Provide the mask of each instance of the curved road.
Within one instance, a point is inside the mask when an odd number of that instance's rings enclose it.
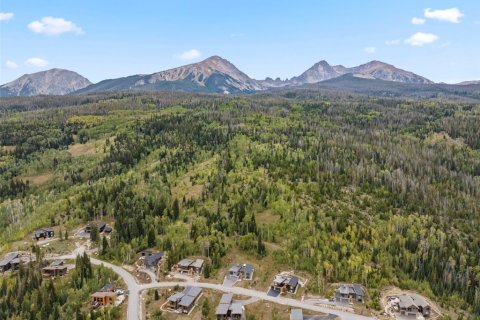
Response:
[[[319,306],[314,305],[297,300],[280,296],[276,297],[268,296],[266,292],[238,287],[230,287],[219,284],[206,283],[189,281],[185,282],[154,282],[147,284],[139,284],[133,275],[121,267],[90,257],[91,263],[95,265],[102,265],[111,269],[123,279],[129,289],[127,319],[130,320],[141,320],[143,316],[141,308],[140,296],[143,291],[148,289],[172,287],[176,286],[183,287],[190,286],[247,296],[287,306],[304,309],[327,314],[334,314],[344,320],[372,320],[376,318],[364,316],[348,312]],[[55,257],[62,259],[75,259],[75,255],[65,255],[67,256]]]
[[[140,320],[142,313],[140,309],[140,296],[141,292],[147,289],[162,288],[178,286],[183,287],[190,286],[230,293],[252,297],[283,305],[329,314],[334,314],[345,320],[370,320],[374,319],[373,317],[363,316],[344,311],[317,306],[304,302],[290,298],[269,296],[264,292],[238,287],[229,287],[217,284],[198,282],[153,282],[149,284],[138,284],[133,275],[122,268],[103,261],[91,258],[92,263],[98,265],[103,265],[110,268],[120,276],[121,276],[127,285],[129,290],[128,303],[128,320]]]

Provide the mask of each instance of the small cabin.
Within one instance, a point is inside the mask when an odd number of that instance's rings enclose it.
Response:
[[[35,231],[33,238],[38,241],[38,240],[43,239],[54,237],[54,230],[51,228],[42,228]]]
[[[63,265],[59,265],[55,266],[52,265],[42,268],[42,276],[47,277],[53,277],[62,276],[66,274],[67,274],[67,266]]]
[[[117,295],[113,292],[95,292],[95,293],[91,295],[92,299],[92,305],[95,307],[104,306],[115,302],[116,298]]]

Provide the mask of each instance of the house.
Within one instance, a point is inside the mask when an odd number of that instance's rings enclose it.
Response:
[[[152,253],[144,256],[144,264],[146,268],[155,269],[164,256],[164,252],[155,252],[157,253]]]
[[[231,306],[231,319],[234,320],[241,320],[245,318],[244,313],[244,307],[239,303],[232,303]]]
[[[250,264],[234,264],[228,271],[228,276],[233,277],[235,277],[239,279],[251,280],[253,277],[253,273],[254,269],[252,265]]]
[[[0,261],[0,272],[2,272],[2,273],[11,269],[15,270],[16,269],[17,269],[20,263],[20,256],[18,252],[12,252],[5,255],[5,257],[1,260]]]
[[[228,320],[231,314],[230,306],[233,298],[233,294],[229,293],[224,293],[226,294],[223,294],[220,300],[220,302],[216,309],[216,316],[217,320]]]
[[[111,283],[104,285],[100,290],[100,292],[115,292],[115,286],[112,284]]]
[[[303,310],[301,309],[291,308],[290,320],[303,320]]]
[[[104,306],[115,302],[116,298],[117,295],[113,292],[96,292],[90,296],[93,298],[92,303],[95,307]]]
[[[409,316],[416,316],[419,312],[424,316],[431,316],[431,307],[427,301],[422,297],[416,294],[403,294],[398,296],[398,307],[401,314]]]
[[[103,232],[104,231],[106,227],[106,223],[102,221],[101,221],[97,223],[92,222],[87,224],[85,228],[85,232],[88,233],[90,233],[91,232],[93,228],[97,228],[99,232]]]
[[[42,228],[35,231],[33,238],[38,241],[41,238],[46,239],[54,236],[54,230],[51,228]]]
[[[198,259],[194,260],[190,259],[182,259],[182,260],[172,267],[172,271],[175,272],[191,275],[191,276],[200,274],[202,272],[204,261],[203,259]]]
[[[62,276],[66,274],[67,272],[67,266],[63,265],[59,265],[53,266],[55,265],[52,265],[42,268],[42,276],[47,277],[53,277]]]
[[[203,289],[196,287],[186,287],[182,292],[178,292],[169,297],[167,303],[169,308],[179,311],[185,314],[189,314],[194,307],[196,302],[201,295]]]
[[[344,303],[350,303],[355,301],[358,302],[363,303],[364,301],[364,291],[361,285],[357,284],[341,284],[335,291],[335,299],[337,302]]]
[[[233,302],[233,294],[227,293],[222,295],[220,302],[216,309],[216,320],[241,320],[245,319],[245,308],[241,304]]]
[[[278,274],[280,275],[275,276],[275,277],[271,285],[271,289],[275,291],[277,291],[281,293],[296,293],[297,289],[299,285],[299,281],[298,277],[290,275]]]
[[[64,265],[64,260],[55,260],[49,265],[54,266],[60,266]]]

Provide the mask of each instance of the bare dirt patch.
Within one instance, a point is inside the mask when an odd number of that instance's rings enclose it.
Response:
[[[90,155],[95,153],[96,151],[94,146],[90,144],[73,144],[75,145],[70,145],[68,148],[68,152],[74,157],[78,157],[84,155]]]
[[[49,171],[36,175],[30,176],[23,176],[19,177],[22,181],[27,182],[28,180],[30,184],[35,186],[39,186],[44,184],[45,183],[49,180],[50,180],[53,175],[53,173]]]

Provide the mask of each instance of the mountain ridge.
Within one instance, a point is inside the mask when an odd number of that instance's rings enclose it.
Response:
[[[15,80],[7,83],[0,86],[0,96],[24,96],[47,95],[66,95],[92,84],[88,79],[73,71],[64,69],[55,68],[30,74],[25,74]]]
[[[398,68],[391,64],[376,60],[352,67],[346,67],[342,65],[330,65],[325,59],[316,63],[299,75],[285,80],[269,78],[262,80],[256,80],[251,78],[229,61],[217,55],[214,55],[201,61],[149,74],[139,74],[113,79],[106,79],[94,84],[87,79],[75,72],[62,69],[52,69],[31,74],[26,74],[15,80],[0,86],[0,96],[28,96],[46,94],[56,95],[91,93],[96,92],[124,90],[154,90],[228,94],[233,93],[252,93],[275,88],[307,86],[351,74],[358,78],[387,81],[395,83],[420,84],[435,84],[430,80],[412,72]],[[456,85],[478,85],[480,81],[467,81]]]

